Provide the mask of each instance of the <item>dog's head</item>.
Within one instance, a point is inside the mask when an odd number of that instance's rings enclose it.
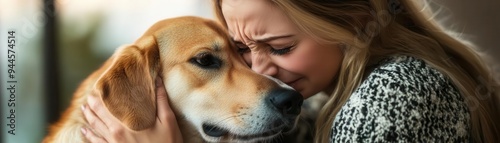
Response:
[[[293,125],[303,100],[301,94],[273,78],[263,76],[251,71],[237,52],[223,28],[213,21],[194,17],[181,17],[161,21],[152,26],[143,36],[132,45],[121,47],[113,56],[113,63],[100,78],[96,84],[96,89],[101,92],[102,98],[108,109],[130,129],[139,130],[151,127],[155,122],[156,113],[155,88],[155,79],[161,78],[167,91],[171,107],[175,111],[177,119],[187,121],[206,141],[254,141],[272,138]]]

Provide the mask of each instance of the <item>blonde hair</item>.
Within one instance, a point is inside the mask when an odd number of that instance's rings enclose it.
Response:
[[[460,91],[469,106],[471,126],[470,131],[471,140],[475,142],[500,142],[500,110],[499,105],[500,91],[493,89],[499,87],[498,81],[494,79],[491,71],[471,45],[464,44],[463,40],[449,34],[432,19],[430,10],[425,8],[427,4],[425,0],[418,1],[413,0],[301,0],[271,0],[275,5],[283,10],[286,15],[303,31],[321,42],[332,44],[336,44],[340,41],[345,45],[343,61],[338,77],[334,82],[334,89],[328,101],[321,111],[316,124],[315,142],[328,142],[332,124],[336,115],[353,92],[361,83],[370,65],[387,56],[396,54],[412,56],[421,59],[448,77]],[[214,0],[215,13],[220,22],[227,28],[221,9],[221,0]]]

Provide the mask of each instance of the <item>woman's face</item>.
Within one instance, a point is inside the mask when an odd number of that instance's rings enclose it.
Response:
[[[229,33],[235,42],[240,52],[251,69],[258,73],[271,76],[281,80],[298,91],[306,98],[307,98],[329,87],[336,76],[342,60],[342,54],[340,48],[336,45],[328,45],[319,43],[310,36],[300,31],[294,23],[277,7],[269,0],[222,0],[222,11],[227,24]]]

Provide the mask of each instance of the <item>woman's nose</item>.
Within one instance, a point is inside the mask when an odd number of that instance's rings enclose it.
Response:
[[[260,74],[271,76],[275,76],[278,72],[278,68],[273,62],[269,55],[256,53],[252,53],[251,58],[252,62],[251,63],[251,69],[256,72]]]

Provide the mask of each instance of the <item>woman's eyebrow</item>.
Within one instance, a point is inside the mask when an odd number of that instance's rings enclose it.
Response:
[[[289,35],[273,36],[260,39],[257,39],[254,41],[258,42],[263,43],[274,40],[282,38],[288,38],[293,36],[295,35],[291,35],[291,34]]]
[[[288,35],[274,36],[273,36],[260,39],[254,40],[257,42],[264,43],[274,40],[282,38],[287,38],[295,36],[291,34]],[[243,43],[242,41],[238,40],[237,40],[233,37],[232,36],[230,37],[231,41],[232,41],[236,43]]]

